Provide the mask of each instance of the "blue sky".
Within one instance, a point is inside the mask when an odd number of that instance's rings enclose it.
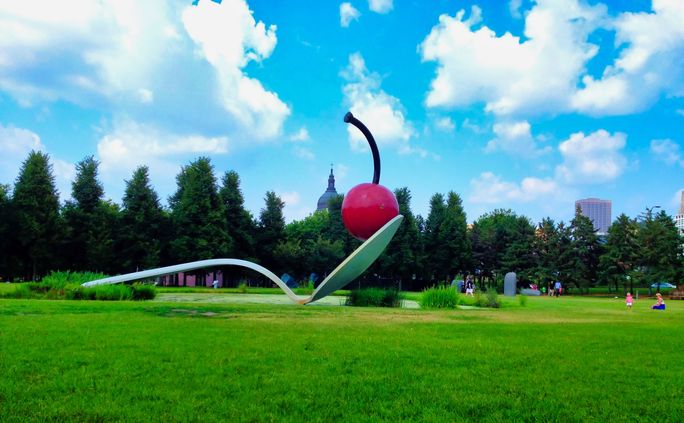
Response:
[[[411,190],[413,212],[427,216],[430,196],[452,190],[462,195],[469,222],[496,208],[509,208],[536,221],[547,216],[568,222],[578,198],[595,197],[613,200],[613,218],[622,212],[634,217],[655,204],[675,215],[684,181],[684,1],[672,0],[603,2],[570,0],[448,1],[353,0],[344,2],[238,0],[210,1],[132,1],[42,1],[2,2],[0,12],[0,183],[13,183],[21,163],[32,148],[50,153],[62,199],[68,198],[75,163],[91,154],[100,161],[100,175],[108,198],[120,203],[125,183],[137,165],[148,164],[155,189],[164,200],[175,191],[175,177],[181,166],[201,155],[210,156],[218,176],[231,168],[240,174],[247,207],[257,217],[267,190],[274,190],[286,201],[286,220],[300,219],[313,212],[333,163],[339,192],[372,179],[372,157],[360,134],[341,120],[349,109],[370,128],[378,141],[383,165],[381,183],[391,189],[406,186]]]

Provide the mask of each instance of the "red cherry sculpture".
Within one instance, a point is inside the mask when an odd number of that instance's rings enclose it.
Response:
[[[363,183],[354,187],[345,195],[342,205],[342,217],[344,225],[351,235],[360,240],[365,241],[392,219],[399,214],[399,207],[395,196],[390,190],[379,184],[380,172],[380,159],[376,143],[372,135],[365,125],[348,112],[344,118],[344,122],[353,124],[362,132],[368,141],[373,155],[374,163],[374,175],[372,183]]]

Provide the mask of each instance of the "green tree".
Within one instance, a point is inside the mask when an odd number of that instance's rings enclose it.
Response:
[[[572,249],[574,252],[574,258],[571,272],[568,276],[568,282],[573,283],[579,288],[586,291],[589,286],[595,285],[597,278],[598,265],[601,252],[601,247],[592,222],[589,218],[583,215],[579,205],[576,209],[574,218],[571,222],[572,240]]]
[[[260,212],[257,234],[257,242],[261,264],[267,268],[273,270],[281,265],[275,256],[274,251],[278,243],[285,241],[285,223],[283,215],[284,202],[272,191],[267,191],[265,198],[265,206]]]
[[[250,212],[244,208],[244,200],[243,195],[240,189],[240,178],[236,171],[227,171],[222,178],[222,184],[219,193],[224,209],[227,228],[234,241],[234,251],[232,251],[231,256],[243,259],[253,260],[255,256],[255,239],[256,225]]]
[[[360,246],[361,242],[349,234],[345,227],[342,219],[341,208],[344,199],[344,195],[338,195],[329,199],[328,208],[328,213],[329,219],[327,228],[323,232],[323,236],[332,241],[339,240],[343,241],[344,256],[347,256]]]
[[[510,229],[509,243],[505,248],[501,261],[502,274],[509,271],[515,271],[519,279],[529,281],[533,277],[535,269],[538,265],[534,254],[535,228],[528,218],[521,216],[517,216]]]
[[[403,282],[411,279],[418,273],[420,265],[418,261],[422,254],[420,247],[419,233],[415,218],[411,209],[411,195],[410,190],[406,187],[395,189],[394,193],[397,199],[399,206],[399,212],[404,218],[395,235],[388,245],[385,251],[378,260],[378,266],[373,268],[371,271],[376,270],[380,273],[390,277],[397,282],[399,289],[401,289]]]
[[[126,181],[126,188],[122,203],[119,243],[119,260],[121,264],[122,271],[129,272],[157,267],[161,262],[163,244],[165,239],[166,217],[160,203],[159,197],[150,184],[148,167],[140,166],[134,171],[130,180]]]
[[[675,281],[682,276],[682,240],[672,219],[663,210],[653,218],[649,212],[641,227],[639,239],[641,258],[640,263],[645,281],[649,285],[655,282],[664,281]]]
[[[549,287],[553,282],[557,275],[558,263],[556,245],[556,240],[558,237],[558,231],[555,222],[548,217],[543,219],[538,225],[532,245],[532,252],[535,265],[531,269],[529,277],[541,286]]]
[[[48,155],[33,150],[22,164],[19,175],[15,183],[12,200],[17,247],[17,254],[22,271],[23,277],[35,279],[44,274],[53,267],[57,260],[56,253],[58,249],[61,224],[59,213],[59,202],[58,193],[55,186],[54,177]]]
[[[185,262],[223,257],[232,250],[233,242],[227,231],[223,204],[219,195],[214,170],[209,158],[201,157],[182,168],[177,177],[177,190],[169,200],[171,211],[170,217],[173,229],[173,238],[169,244],[171,256],[175,262]]]
[[[11,279],[13,271],[13,260],[10,247],[14,242],[13,220],[10,193],[10,185],[0,184],[0,282]]]
[[[604,251],[599,260],[599,272],[601,280],[607,283],[609,288],[614,284],[616,291],[618,288],[618,283],[627,283],[627,277],[637,266],[639,254],[639,228],[636,220],[630,218],[623,213],[617,217],[608,230],[607,240]],[[630,277],[630,286],[632,281]]]
[[[442,274],[447,282],[458,274],[464,273],[471,268],[472,263],[472,250],[467,231],[467,219],[462,205],[462,201],[459,195],[450,191],[447,195],[447,201],[442,224],[438,232],[439,243],[445,254],[446,258],[446,267],[442,269]]]
[[[319,276],[319,282],[333,270],[341,262],[344,257],[344,252],[342,240],[330,240],[320,236],[314,240],[310,240],[306,243],[305,256],[305,263],[307,263],[307,273],[314,273]]]
[[[524,276],[529,272],[532,266],[530,257],[516,257],[516,253],[524,251],[526,255],[532,255],[532,248],[530,236],[530,230],[533,234],[533,227],[526,217],[518,216],[510,210],[497,209],[492,212],[482,216],[475,221],[470,234],[473,253],[474,266],[481,279],[481,285],[485,278],[491,283],[499,279],[507,272],[517,269]]]
[[[104,193],[102,185],[98,179],[98,169],[99,163],[91,155],[76,164],[76,177],[72,184],[72,199],[65,204],[63,214],[67,227],[65,255],[67,267],[73,270],[101,271],[108,272],[116,271],[118,266],[115,260],[115,237],[118,231],[118,207],[113,203],[104,201],[103,197]]]
[[[425,255],[430,258],[426,264],[426,274],[431,281],[444,275],[444,271],[449,265],[448,252],[444,249],[440,236],[440,232],[446,213],[446,206],[444,196],[440,193],[435,193],[431,198],[428,216],[425,222],[424,241]]]

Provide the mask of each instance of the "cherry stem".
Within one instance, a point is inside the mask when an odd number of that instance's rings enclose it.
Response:
[[[344,117],[344,123],[350,123],[359,129],[363,133],[366,138],[368,143],[370,146],[373,158],[374,166],[373,184],[379,184],[380,174],[381,169],[379,152],[377,146],[376,142],[373,136],[366,126],[359,120],[353,116],[352,112],[347,112]]]

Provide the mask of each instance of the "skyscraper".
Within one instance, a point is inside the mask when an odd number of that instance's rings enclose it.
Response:
[[[575,201],[575,207],[580,207],[582,214],[591,220],[598,235],[606,235],[611,224],[612,220],[612,204],[611,200],[604,200],[596,198],[588,198]]]
[[[682,190],[679,211],[677,215],[675,215],[675,224],[679,231],[680,235],[684,236],[684,190]]]

